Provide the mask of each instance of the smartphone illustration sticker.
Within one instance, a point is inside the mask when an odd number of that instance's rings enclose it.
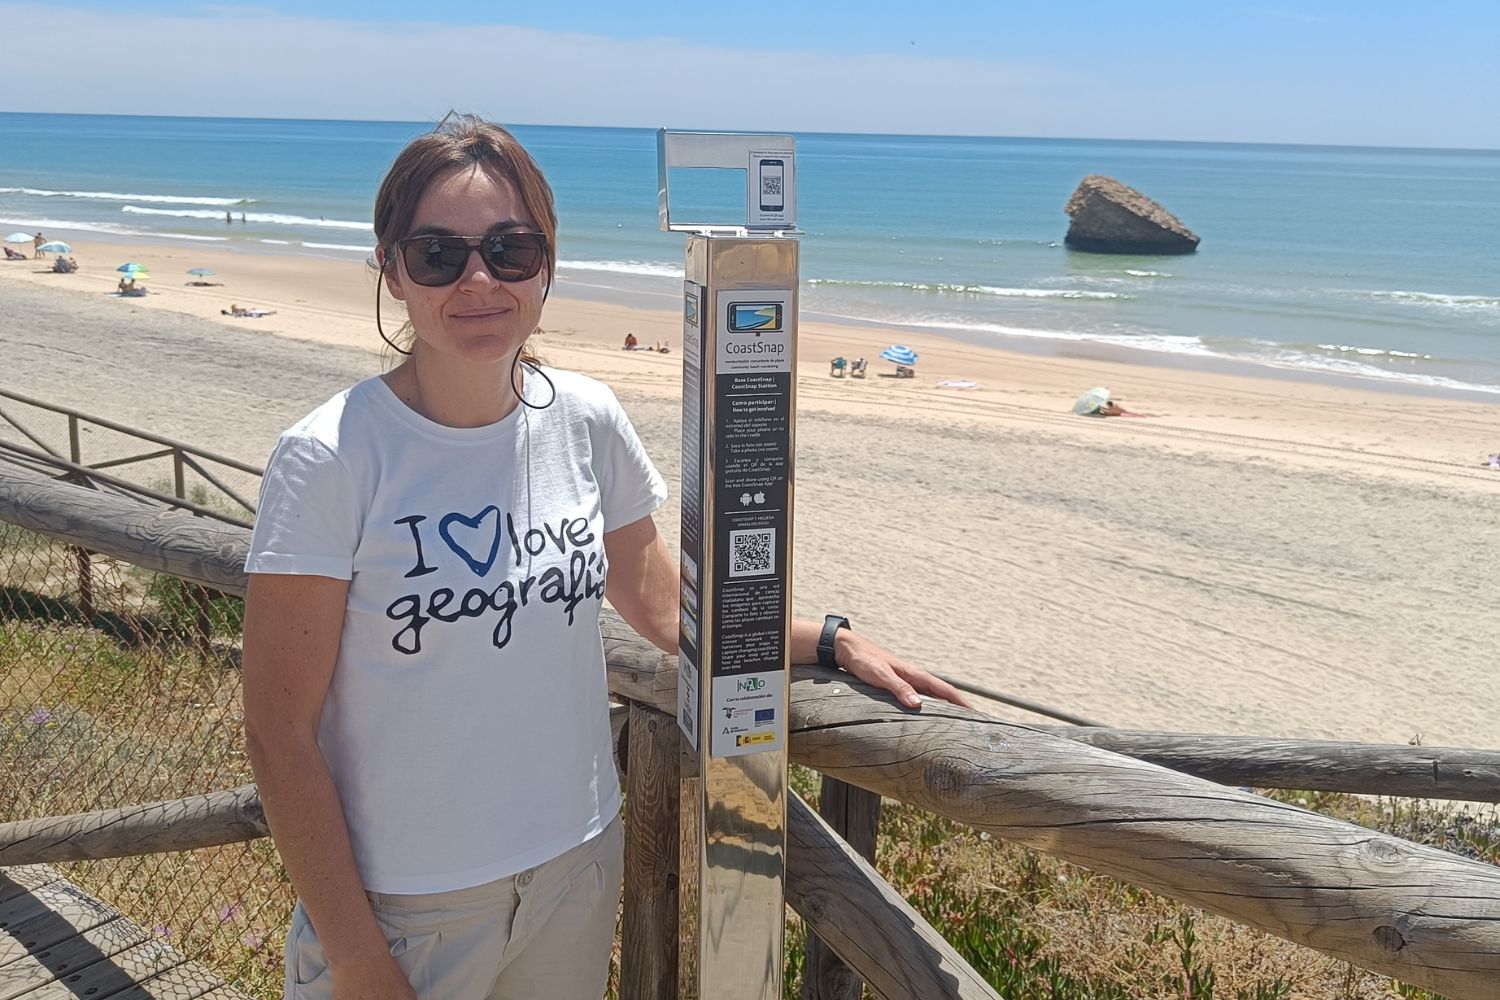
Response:
[[[760,160],[759,208],[763,212],[782,212],[785,207],[784,184],[784,161],[778,158]]]
[[[731,303],[729,308],[728,325],[731,332],[766,331],[779,331],[782,326],[782,307],[780,303],[750,302],[746,303]]]

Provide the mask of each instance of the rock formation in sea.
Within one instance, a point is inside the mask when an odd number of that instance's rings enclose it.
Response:
[[[1065,210],[1072,220],[1064,242],[1070,249],[1089,252],[1124,254],[1186,254],[1195,252],[1200,240],[1173,215],[1156,202],[1138,191],[1112,178],[1095,174],[1084,178],[1067,202]]]

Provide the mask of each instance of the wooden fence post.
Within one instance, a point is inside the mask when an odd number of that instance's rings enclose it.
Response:
[[[675,718],[631,701],[628,735],[624,899],[621,953],[620,1000],[657,1000],[678,995],[679,779],[679,732]]]
[[[822,779],[819,801],[819,813],[832,829],[861,856],[873,865],[875,858],[881,799],[879,795],[824,775]],[[850,969],[813,932],[807,934],[803,987],[803,1000],[860,1000],[863,994],[863,981]]]

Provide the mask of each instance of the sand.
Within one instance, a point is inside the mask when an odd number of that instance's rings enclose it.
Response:
[[[1500,745],[1500,687],[1492,679],[1500,586],[1500,475],[1480,465],[1500,444],[1500,404],[1394,391],[1375,384],[1167,366],[1145,356],[1092,354],[1082,346],[1045,355],[984,348],[911,332],[805,322],[800,336],[794,611],[813,618],[836,609],[892,648],[930,667],[1124,727],[1482,746]],[[281,429],[343,387],[382,368],[373,322],[374,276],[360,263],[151,244],[109,245],[82,234],[47,234],[74,243],[83,272],[58,276],[33,263],[0,263],[0,386],[260,464]],[[675,493],[678,462],[680,356],[618,350],[625,334],[681,346],[677,314],[571,297],[565,280],[548,304],[538,345],[549,362],[600,377],[614,386]],[[1148,418],[1086,419],[1068,412],[1073,398],[1092,385],[1105,385]],[[115,265],[130,258],[150,266],[152,296],[117,299]],[[896,381],[875,354],[896,339],[920,353],[920,378]],[[829,378],[828,359],[837,354],[873,359],[867,380]],[[186,269],[213,266],[223,287],[188,287]],[[231,303],[277,311],[255,320],[220,316]],[[676,509],[670,503],[658,519],[675,543]],[[948,379],[974,380],[977,389],[941,388]]]

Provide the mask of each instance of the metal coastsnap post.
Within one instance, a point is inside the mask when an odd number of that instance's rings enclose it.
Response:
[[[781,1000],[784,975],[784,898],[787,794],[787,732],[796,350],[799,243],[795,226],[795,144],[790,136],[663,132],[659,133],[659,204],[662,229],[688,232],[683,295],[683,389],[678,702],[685,747],[695,758],[697,776],[682,796],[682,845],[685,853],[679,899],[695,901],[697,912],[684,914],[686,966],[696,978],[681,995],[728,1000]],[[670,211],[669,173],[682,168],[739,169],[746,173],[746,209],[742,218],[682,223]]]

